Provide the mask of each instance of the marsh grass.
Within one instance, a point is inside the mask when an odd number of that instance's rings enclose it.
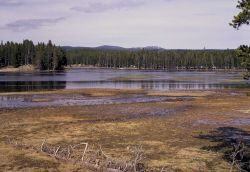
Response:
[[[13,162],[14,165],[22,168],[35,168],[52,169],[50,168],[55,169],[57,169],[59,167],[59,163],[57,162],[53,162],[48,160],[42,159],[37,159],[34,157],[29,157],[23,154],[22,154],[15,156]]]
[[[223,151],[215,152],[211,150],[200,149],[205,146],[215,145],[215,143],[205,139],[198,138],[197,136],[205,134],[218,127],[216,124],[197,124],[196,121],[202,119],[208,119],[212,121],[227,121],[233,117],[247,117],[249,114],[238,112],[237,109],[243,109],[249,105],[250,100],[248,96],[239,94],[233,96],[227,93],[220,92],[210,93],[206,95],[202,92],[197,92],[181,93],[176,92],[176,95],[191,94],[198,94],[203,95],[198,98],[188,101],[161,102],[151,103],[138,103],[107,105],[87,106],[56,107],[30,108],[7,110],[0,111],[0,121],[7,121],[8,125],[2,125],[0,136],[1,140],[7,136],[11,136],[31,145],[39,145],[45,139],[49,139],[49,143],[55,145],[64,145],[82,142],[87,142],[91,145],[101,145],[104,151],[111,157],[130,157],[126,149],[136,145],[142,145],[145,151],[146,158],[145,163],[154,168],[169,167],[178,171],[198,171],[200,168],[206,171],[228,171],[230,164],[227,160],[223,159]],[[7,149],[3,142],[0,142],[0,154],[6,154],[6,157],[0,156],[0,171],[5,168],[12,160],[13,168],[28,169],[35,172],[37,167],[46,171],[46,168],[62,171],[72,171],[77,167],[72,167],[70,164],[57,162],[50,158],[42,155],[32,154],[24,150],[16,150],[12,148]],[[170,115],[144,117],[146,114],[157,109],[186,109],[186,111],[177,111]],[[250,129],[248,125],[238,126],[250,131]],[[131,118],[131,115],[135,116],[139,113],[141,114],[140,118]],[[110,91],[111,93],[120,94],[118,90]],[[121,91],[122,95],[127,91]],[[129,93],[133,94],[134,90]],[[77,90],[81,93],[84,92]]]

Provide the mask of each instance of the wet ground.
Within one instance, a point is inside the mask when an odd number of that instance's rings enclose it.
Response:
[[[16,108],[39,107],[43,107],[50,106],[48,107],[65,106],[69,106],[92,105],[98,105],[111,104],[134,103],[159,102],[166,101],[179,101],[190,100],[193,98],[191,97],[177,97],[155,96],[148,96],[143,94],[127,95],[94,97],[78,94],[67,95],[53,94],[45,94],[41,95],[41,94],[37,95],[36,94],[32,95],[16,95],[0,96],[0,108]]]
[[[231,90],[203,91],[149,92],[142,90],[92,90],[66,91],[58,90],[54,92],[1,93],[0,124],[0,139],[3,140],[7,137],[13,137],[28,144],[39,146],[45,138],[48,143],[57,146],[86,142],[92,147],[101,145],[104,152],[113,158],[129,158],[128,148],[138,145],[142,145],[145,152],[145,163],[151,167],[159,168],[166,167],[182,172],[195,172],[199,171],[214,172],[229,172],[231,167],[230,155],[228,151],[232,150],[232,143],[237,139],[241,139],[246,145],[246,149],[250,151],[250,98],[249,90]],[[82,171],[66,163],[57,161],[51,157],[27,150],[18,150],[5,144],[4,142],[0,142],[0,171]],[[31,159],[38,163],[32,163]],[[56,165],[45,166],[56,163]]]

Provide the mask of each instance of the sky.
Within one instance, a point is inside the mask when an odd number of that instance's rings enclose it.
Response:
[[[157,46],[169,49],[201,49],[205,47],[208,49],[217,49],[236,48],[242,44],[250,44],[250,26],[242,26],[240,30],[236,30],[229,26],[229,23],[238,11],[236,8],[237,0],[0,0],[0,40],[22,42],[23,39],[30,39],[36,42],[46,42],[51,39],[55,44],[63,46],[77,46],[94,47],[102,45],[113,45],[127,47]]]

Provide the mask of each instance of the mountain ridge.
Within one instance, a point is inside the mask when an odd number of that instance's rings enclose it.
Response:
[[[149,50],[167,50],[161,47],[155,46],[138,47],[127,48],[119,46],[107,45],[100,45],[102,46],[92,47],[88,47],[72,46],[62,46],[63,49],[67,51],[78,49],[93,49],[107,51],[127,51],[127,50],[131,51],[144,50],[142,49]]]

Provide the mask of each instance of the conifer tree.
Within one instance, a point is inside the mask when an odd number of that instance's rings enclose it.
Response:
[[[52,41],[49,41],[46,45],[43,43],[38,43],[38,45],[34,45],[32,41],[28,40],[24,40],[22,41],[24,42],[20,43],[9,42],[3,43],[3,40],[0,45],[0,67],[10,66],[17,67],[24,65],[33,65],[39,69],[40,70],[62,70],[67,63],[65,52],[61,48],[56,46],[52,44]]]
[[[238,3],[237,8],[239,8],[241,10],[238,15],[234,16],[234,18],[230,24],[232,26],[237,29],[238,29],[244,24],[249,25],[250,21],[250,0],[239,0]],[[250,77],[249,73],[250,71],[250,47],[246,45],[241,45],[236,51],[238,57],[242,59],[242,65],[247,71],[244,75],[244,79],[248,80]]]

